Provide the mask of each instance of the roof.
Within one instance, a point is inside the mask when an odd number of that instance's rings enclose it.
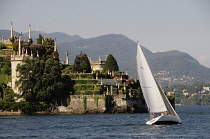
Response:
[[[114,79],[102,79],[102,83],[105,85],[115,85],[119,84],[122,85]],[[99,79],[98,82],[101,83],[101,79]]]

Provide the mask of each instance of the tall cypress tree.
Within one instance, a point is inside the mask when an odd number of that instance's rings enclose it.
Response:
[[[91,72],[91,68],[89,60],[86,54],[82,54],[82,53],[81,51],[80,55],[77,55],[74,62],[74,71],[80,72],[84,72],[89,73]]]
[[[103,68],[104,70],[115,71],[119,71],[119,68],[116,60],[110,53],[106,60],[105,64]]]
[[[39,36],[37,39],[37,44],[42,44],[42,41],[43,37],[40,33]]]
[[[46,96],[45,101],[50,102],[58,102],[60,97],[59,95],[62,91],[63,85],[61,79],[61,73],[59,61],[52,59],[47,59],[45,63],[44,73],[42,77],[42,83],[44,88],[45,96]]]

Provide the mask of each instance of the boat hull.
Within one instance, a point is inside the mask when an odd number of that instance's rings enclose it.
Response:
[[[145,123],[148,125],[153,125],[153,124],[157,125],[172,124],[181,124],[181,119],[177,116],[173,116],[169,115],[171,116],[159,116],[150,120]]]

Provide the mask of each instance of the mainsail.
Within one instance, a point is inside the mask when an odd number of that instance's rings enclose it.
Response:
[[[137,69],[140,83],[143,93],[144,97],[148,107],[150,113],[159,113],[167,111],[167,109],[162,96],[160,92],[159,88],[153,75],[148,64],[143,52],[138,42],[137,51]]]

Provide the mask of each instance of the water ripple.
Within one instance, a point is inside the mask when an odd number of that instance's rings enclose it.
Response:
[[[20,139],[24,139],[33,138],[40,139],[72,138],[79,139],[88,138],[93,139],[104,138],[114,138],[118,139],[127,138],[147,138],[151,139],[156,138],[184,138],[182,139],[191,138],[210,138],[210,116],[210,106],[178,106],[176,110],[180,116],[183,122],[182,124],[172,125],[162,125],[152,126],[146,125],[144,119],[149,118],[149,114],[98,114],[76,115],[51,115],[29,116],[0,116],[0,138]]]

